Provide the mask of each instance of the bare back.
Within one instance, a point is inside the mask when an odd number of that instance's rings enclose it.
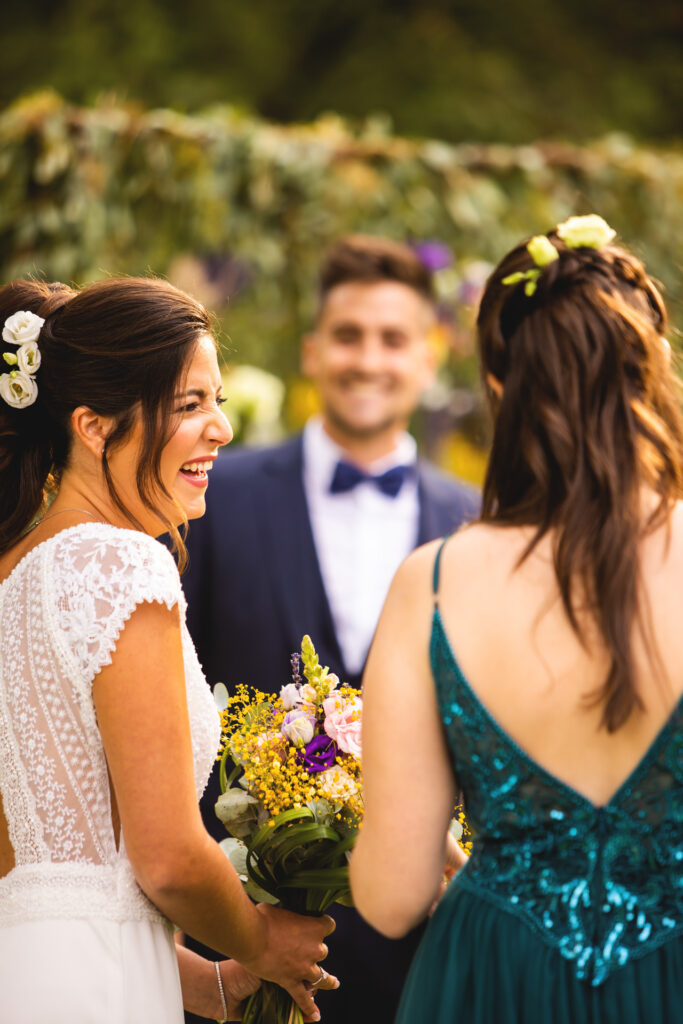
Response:
[[[683,632],[681,628],[683,561],[683,507],[678,506],[673,514],[669,547],[665,527],[642,541],[641,562],[644,594],[650,606],[655,638],[665,676],[656,674],[640,637],[635,638],[638,692],[643,705],[614,734],[600,727],[602,707],[587,700],[602,686],[608,669],[608,656],[592,623],[585,622],[588,645],[584,648],[571,627],[562,607],[552,565],[550,538],[546,538],[519,568],[516,564],[531,535],[528,529],[473,525],[447,543],[443,552],[440,587],[440,608],[445,630],[460,668],[477,697],[508,735],[538,764],[598,806],[607,803],[643,757],[680,700],[683,689]]]

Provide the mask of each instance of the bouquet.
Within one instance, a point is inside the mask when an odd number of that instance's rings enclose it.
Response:
[[[320,664],[311,638],[303,637],[300,654],[292,655],[292,682],[282,687],[277,697],[240,685],[232,698],[220,683],[214,690],[222,715],[223,735],[220,762],[220,795],[215,812],[232,836],[220,843],[253,900],[275,903],[298,913],[323,914],[334,901],[352,905],[347,861],[363,817],[360,766],[361,695]],[[266,982],[247,1000],[243,1024],[301,1024],[304,1016],[288,994],[273,983]],[[228,759],[234,765],[228,775]]]

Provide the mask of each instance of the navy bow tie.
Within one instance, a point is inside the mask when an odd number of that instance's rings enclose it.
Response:
[[[331,494],[344,493],[351,490],[364,481],[370,481],[384,494],[392,498],[397,496],[408,474],[412,471],[413,467],[404,465],[393,467],[381,474],[375,475],[367,474],[356,466],[344,461],[339,461],[336,466],[329,490]]]

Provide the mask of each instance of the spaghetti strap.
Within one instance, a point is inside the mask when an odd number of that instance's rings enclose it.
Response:
[[[440,577],[440,563],[443,549],[451,534],[448,534],[442,541],[438,549],[434,563],[433,576],[433,593],[435,606],[438,605],[438,596]]]

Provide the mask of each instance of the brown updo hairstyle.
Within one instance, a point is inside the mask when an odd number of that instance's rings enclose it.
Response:
[[[159,516],[173,538],[182,567],[186,553],[179,531],[159,510],[159,498],[173,499],[160,479],[161,452],[177,427],[173,400],[200,337],[211,332],[210,317],[201,304],[163,280],[148,278],[106,279],[76,291],[64,285],[27,280],[13,281],[0,289],[0,324],[19,310],[30,311],[45,319],[38,341],[42,361],[36,376],[39,396],[33,405],[15,410],[0,399],[0,554],[9,549],[44,508],[49,493],[58,488],[60,477],[68,462],[72,437],[70,418],[75,407],[86,406],[99,415],[113,418],[115,425],[105,443],[101,458],[104,475],[112,501],[135,527],[142,528],[118,496],[109,468],[108,454],[128,439],[139,415],[143,426],[142,445],[136,472],[138,492],[145,506]]]
[[[675,501],[683,495],[683,434],[678,385],[664,338],[668,323],[661,295],[637,259],[621,247],[568,248],[553,230],[548,235],[560,257],[541,269],[536,291],[529,297],[523,283],[502,284],[507,275],[535,267],[525,242],[506,255],[491,275],[482,298],[477,323],[482,375],[492,374],[504,386],[500,398],[489,392],[495,418],[493,442],[484,485],[481,521],[502,525],[530,525],[536,529],[520,560],[525,560],[548,530],[552,530],[554,567],[563,605],[574,632],[584,641],[577,611],[585,607],[599,629],[611,661],[607,678],[590,700],[602,705],[602,725],[615,732],[641,702],[636,690],[632,632],[638,625],[651,661],[659,662],[648,608],[641,606],[638,552],[639,538],[666,520]],[[640,500],[643,484],[660,496],[654,512],[643,525]]]

